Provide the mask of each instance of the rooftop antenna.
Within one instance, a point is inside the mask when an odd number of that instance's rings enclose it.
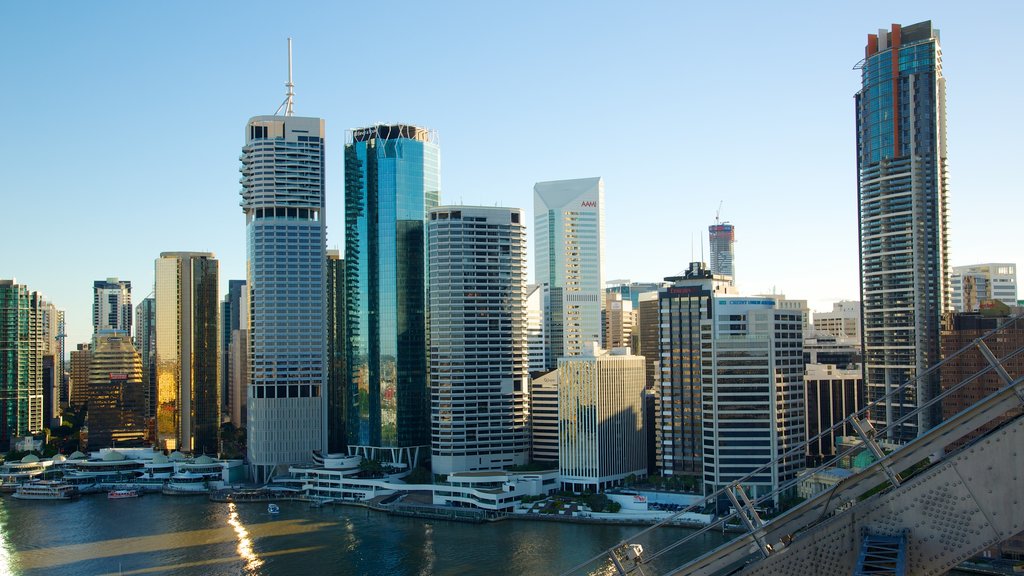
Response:
[[[287,89],[286,98],[275,112],[275,116],[279,114],[283,107],[285,111],[285,116],[293,116],[294,85],[292,77],[292,38],[288,37],[288,80],[285,85]]]

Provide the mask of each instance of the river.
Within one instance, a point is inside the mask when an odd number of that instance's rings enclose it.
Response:
[[[226,504],[210,502],[204,498],[149,495],[134,499],[108,500],[104,495],[89,495],[70,502],[20,501],[5,496],[0,502],[0,574],[39,576],[57,574],[75,576],[149,574],[258,576],[303,574],[470,575],[554,575],[574,566],[641,529],[641,527],[512,520],[482,524],[404,518],[356,507],[311,508],[302,502],[282,502],[280,515],[268,515],[265,504]],[[658,547],[687,535],[687,529],[667,528],[653,532],[650,544]],[[692,556],[722,541],[718,534],[707,534],[678,552]]]

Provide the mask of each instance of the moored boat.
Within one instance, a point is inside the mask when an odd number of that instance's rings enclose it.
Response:
[[[280,513],[280,509],[278,505],[273,503],[270,503],[267,510],[269,514],[276,514]]]
[[[108,491],[108,499],[136,498],[140,496],[139,490],[133,489],[116,489]]]
[[[58,481],[34,481],[19,485],[12,498],[27,500],[70,500],[79,494],[75,486]]]

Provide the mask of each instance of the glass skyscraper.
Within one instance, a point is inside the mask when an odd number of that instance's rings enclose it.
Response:
[[[42,309],[44,302],[39,293],[30,291],[27,286],[18,284],[13,280],[0,280],[0,449],[7,450],[18,437],[39,432],[42,428],[43,397],[42,360],[44,345],[42,337]]]
[[[858,190],[861,288],[865,382],[869,401],[876,401],[940,360],[940,333],[942,317],[950,301],[947,235],[947,185],[945,87],[938,30],[928,21],[904,27],[893,25],[891,30],[868,35],[865,57],[861,65],[862,88],[856,95]],[[894,422],[939,393],[938,374],[918,382],[910,391],[882,402],[870,416],[880,427]],[[889,430],[888,438],[905,442],[933,425],[942,408],[937,406]]]
[[[406,448],[430,445],[429,400],[427,367],[428,319],[427,315],[426,220],[428,211],[438,205],[440,190],[440,156],[436,132],[418,126],[400,125],[379,125],[349,131],[345,148],[345,244],[347,315],[348,426],[349,446]],[[414,451],[406,451],[402,458],[415,459]]]
[[[250,311],[250,374],[247,403],[248,456],[254,480],[262,482],[273,476],[276,466],[309,461],[312,451],[324,449],[326,441],[326,404],[323,400],[325,377],[325,249],[324,122],[321,118],[286,116],[259,116],[249,119],[242,158],[242,206],[246,216],[247,248],[247,282]]]
[[[155,263],[155,353],[157,388],[156,442],[163,449],[215,455],[219,453],[219,437],[221,416],[219,302],[219,264],[212,253],[188,252],[164,252]],[[97,351],[94,346],[92,359],[95,363]]]

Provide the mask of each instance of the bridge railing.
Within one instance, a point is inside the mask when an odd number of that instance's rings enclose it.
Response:
[[[747,559],[753,554],[767,555],[781,541],[824,520],[858,499],[900,483],[909,475],[927,467],[931,458],[940,455],[946,446],[954,447],[970,440],[1020,411],[1024,398],[1015,394],[1014,387],[1024,379],[1024,369],[1009,370],[1006,366],[1024,366],[1024,347],[1016,347],[998,356],[992,350],[1004,350],[1009,330],[1024,330],[1024,313],[1006,318],[995,328],[975,339],[941,361],[812,438],[806,439],[790,450],[743,477],[563,573],[614,573],[621,564],[618,557],[625,555],[638,565],[646,565],[656,569],[664,563],[679,567],[659,570],[671,573],[706,574]],[[862,441],[844,446],[820,466],[804,470],[769,493],[751,501],[741,487],[756,476],[770,470],[775,465],[805,454],[808,444],[851,428],[862,432]],[[919,381],[926,378],[938,378],[942,368],[978,364],[978,354],[989,360],[958,383],[883,427],[872,429],[868,416],[890,399],[900,398],[915,390]],[[925,410],[936,412],[945,399],[982,396],[963,411],[944,413],[935,427],[920,433],[916,440],[887,452],[876,443],[892,429],[902,430],[904,424],[913,422]],[[875,461],[831,487],[787,507],[799,485],[818,473],[832,469],[866,450],[875,452]],[[651,533],[669,526],[685,513],[717,506],[724,499],[734,504],[729,514],[719,516],[712,523],[669,544],[657,547]],[[671,554],[675,551],[698,549],[710,531],[741,531],[736,538],[695,559]],[[770,504],[781,513],[766,521],[760,518],[757,510]],[[638,558],[622,553],[638,543],[644,546],[644,553]]]

